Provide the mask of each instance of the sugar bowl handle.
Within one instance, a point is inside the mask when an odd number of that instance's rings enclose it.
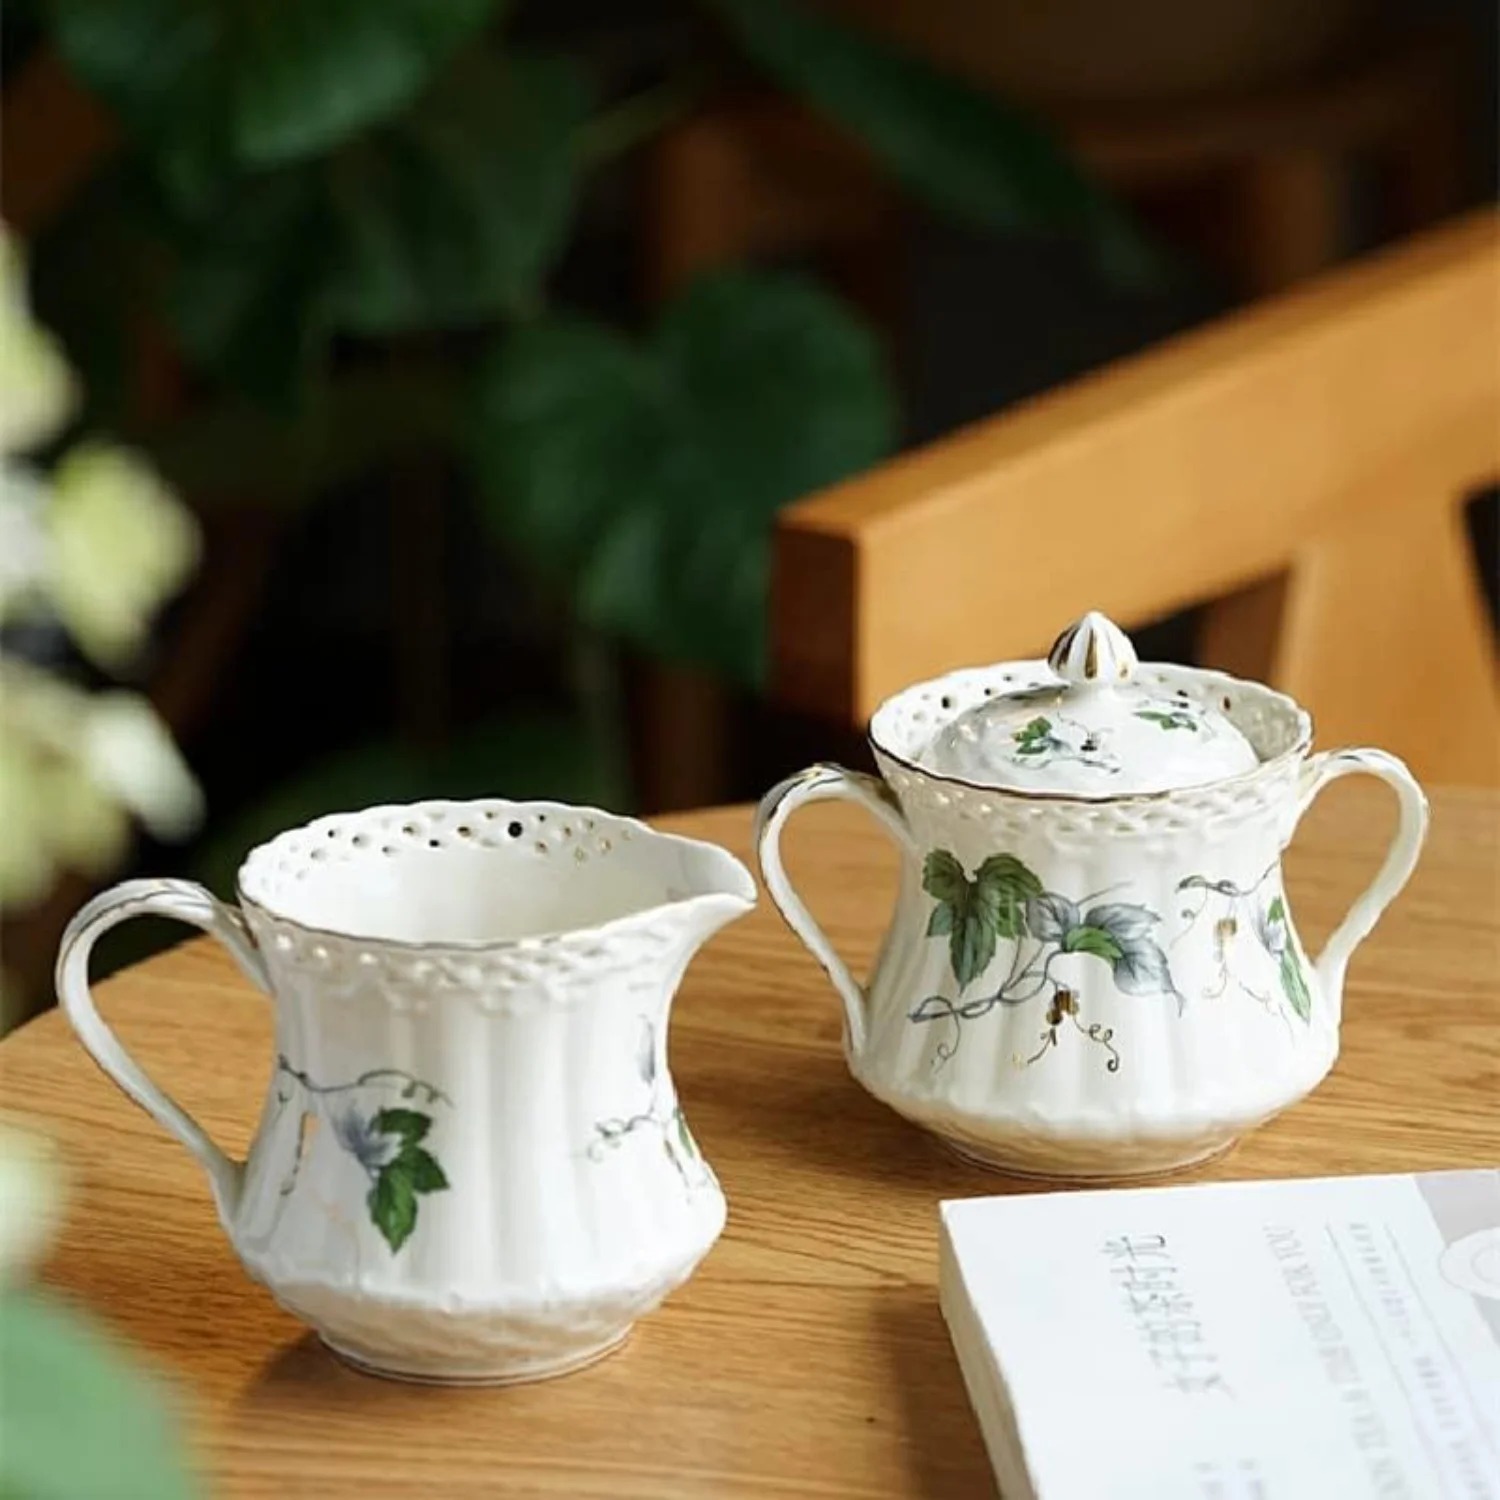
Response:
[[[912,834],[890,788],[879,778],[831,764],[818,764],[783,780],[763,797],[756,814],[754,839],[762,880],[783,918],[823,967],[843,1002],[846,1022],[845,1043],[850,1055],[859,1056],[866,1041],[866,993],[838,954],[789,881],[781,859],[780,838],[786,820],[797,809],[814,801],[851,800],[868,810],[903,850],[913,848]]]
[[[1399,812],[1397,827],[1379,872],[1328,939],[1314,963],[1321,990],[1336,1006],[1340,1006],[1346,966],[1355,948],[1370,933],[1385,908],[1402,890],[1414,869],[1425,840],[1429,819],[1428,802],[1421,788],[1403,762],[1388,753],[1373,749],[1343,749],[1314,756],[1306,763],[1297,814],[1299,820],[1315,798],[1330,782],[1352,774],[1369,774],[1387,782],[1397,797]]]
[[[104,933],[134,916],[160,915],[195,926],[217,938],[251,980],[266,991],[271,987],[258,949],[238,909],[218,901],[210,892],[195,883],[174,879],[142,879],[125,882],[97,895],[76,914],[63,935],[55,971],[56,988],[64,1013],[95,1062],[130,1097],[194,1155],[208,1172],[221,1222],[229,1223],[239,1202],[244,1168],[221,1150],[198,1123],[145,1073],[97,1012],[88,979],[88,965],[93,946]]]

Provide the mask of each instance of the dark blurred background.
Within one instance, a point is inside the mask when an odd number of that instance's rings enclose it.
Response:
[[[753,796],[810,755],[858,757],[847,730],[779,713],[764,687],[767,546],[775,509],[830,482],[1495,195],[1497,8],[1479,0],[606,0],[240,3],[236,0],[59,0],[8,6],[4,39],[3,217],[26,245],[36,314],[61,337],[88,390],[82,424],[144,448],[202,520],[207,551],[136,669],[203,785],[210,814],[187,846],[138,845],[133,869],[194,875],[224,893],[251,843],[320,811],[430,795],[547,795],[648,813]],[[5,965],[23,1010],[44,1003],[58,931],[92,884],[81,875],[5,921]],[[1145,632],[1143,655],[1191,656],[1190,621],[1170,618]],[[62,636],[29,630],[26,652],[76,671]],[[1494,557],[1493,500],[1474,508],[1475,543]],[[168,935],[125,931],[114,941],[116,962]]]

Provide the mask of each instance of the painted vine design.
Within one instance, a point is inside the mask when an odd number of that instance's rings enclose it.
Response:
[[[1213,727],[1204,716],[1203,709],[1185,690],[1179,689],[1173,698],[1150,698],[1146,706],[1135,711],[1135,718],[1155,725],[1164,732],[1190,732],[1211,740],[1216,737]]]
[[[681,1106],[663,1085],[667,1079],[661,1060],[657,1027],[643,1015],[637,1051],[637,1073],[648,1092],[647,1109],[627,1117],[616,1117],[596,1122],[594,1139],[589,1146],[590,1159],[601,1160],[606,1151],[617,1148],[626,1140],[642,1131],[651,1131],[659,1136],[663,1150],[689,1190],[706,1175],[708,1170],[689,1128]]]
[[[325,1117],[340,1147],[355,1159],[370,1180],[365,1205],[371,1221],[393,1254],[399,1252],[416,1228],[420,1198],[450,1188],[441,1164],[426,1144],[434,1116],[410,1105],[377,1105],[366,1091],[399,1084],[398,1099],[430,1107],[452,1103],[440,1089],[400,1069],[373,1069],[344,1084],[320,1084],[280,1054],[275,1068],[278,1105],[284,1107],[299,1089],[305,1099],[295,1159],[281,1190],[283,1197],[293,1190],[309,1143],[320,1119]]]
[[[1053,717],[1037,715],[1012,733],[1012,756],[1017,763],[1040,768],[1059,761],[1080,763],[1110,774],[1117,774],[1121,769],[1118,760],[1103,747],[1099,733],[1076,721],[1061,715]]]
[[[1018,765],[1040,768],[1056,763],[1079,763],[1111,775],[1120,773],[1122,763],[1108,747],[1109,730],[1098,730],[1055,710],[1050,713],[1038,713],[1010,733],[1009,758]],[[1133,717],[1158,727],[1163,733],[1186,732],[1211,740],[1215,733],[1197,705],[1185,697],[1148,701],[1146,706],[1135,711]],[[1011,701],[1058,700],[1055,690],[1045,689],[1011,695]]]
[[[1045,889],[1036,874],[1013,854],[989,856],[970,878],[960,861],[948,850],[934,850],[924,860],[923,889],[936,901],[925,935],[947,940],[950,966],[958,991],[956,999],[931,994],[908,1013],[912,1023],[947,1022],[953,1031],[936,1049],[935,1063],[940,1066],[956,1055],[965,1023],[982,1018],[998,1006],[1024,1005],[1052,987],[1038,1050],[1017,1063],[1028,1067],[1059,1046],[1065,1026],[1107,1051],[1106,1070],[1117,1072],[1121,1063],[1112,1028],[1082,1020],[1076,991],[1052,977],[1052,966],[1061,958],[1084,954],[1110,966],[1116,989],[1130,995],[1168,995],[1185,1004],[1156,935],[1161,917],[1144,905],[1104,900],[1106,890],[1076,901]],[[965,999],[968,988],[991,968],[1001,941],[1012,944],[1008,969],[995,990]]]
[[[1182,879],[1176,889],[1187,901],[1198,895],[1197,905],[1185,908],[1181,914],[1186,923],[1179,940],[1187,935],[1211,906],[1217,913],[1212,930],[1217,979],[1204,993],[1208,999],[1224,995],[1232,980],[1238,988],[1270,1010],[1274,1005],[1273,998],[1254,989],[1232,973],[1231,952],[1244,931],[1248,906],[1248,927],[1276,967],[1282,996],[1293,1014],[1306,1025],[1311,1020],[1312,994],[1288,920],[1284,898],[1272,880],[1280,865],[1274,861],[1251,885],[1242,887],[1227,879],[1212,879],[1197,873]]]
[[[1200,730],[1199,722],[1192,714],[1179,708],[1136,710],[1135,717],[1144,721],[1153,723],[1165,731],[1187,730],[1196,733]]]

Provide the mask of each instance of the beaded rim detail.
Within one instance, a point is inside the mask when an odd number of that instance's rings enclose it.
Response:
[[[593,949],[605,940],[638,929],[664,911],[702,901],[726,899],[750,908],[756,903],[756,886],[743,863],[726,849],[707,841],[656,829],[638,819],[594,807],[541,800],[517,801],[496,798],[468,800],[432,799],[406,804],[381,804],[354,811],[328,814],[281,832],[249,851],[236,875],[235,899],[276,932],[291,932],[307,943],[325,943],[340,951],[349,948],[388,950],[391,954],[440,956],[541,955],[581,944]],[[717,867],[705,887],[681,894],[673,893],[609,920],[572,929],[515,937],[433,941],[404,939],[317,925],[292,915],[264,888],[272,864],[294,858],[311,863],[327,858],[324,849],[343,844],[367,859],[367,851],[394,857],[397,848],[440,847],[440,831],[478,847],[503,848],[530,842],[532,858],[573,840],[592,857],[608,857],[634,842],[662,849],[670,847]],[[495,828],[494,835],[477,835],[478,828]]]

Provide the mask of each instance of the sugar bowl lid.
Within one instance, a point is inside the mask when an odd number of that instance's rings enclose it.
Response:
[[[937,731],[915,759],[927,771],[981,786],[1095,796],[1143,794],[1206,784],[1252,770],[1260,761],[1248,737],[1204,694],[1191,690],[1192,671],[1177,668],[1169,679],[1156,672],[1149,682],[1137,674],[1138,659],[1128,636],[1102,614],[1092,611],[1060,634],[1047,657],[1047,671],[1019,690],[994,695],[957,714]]]

